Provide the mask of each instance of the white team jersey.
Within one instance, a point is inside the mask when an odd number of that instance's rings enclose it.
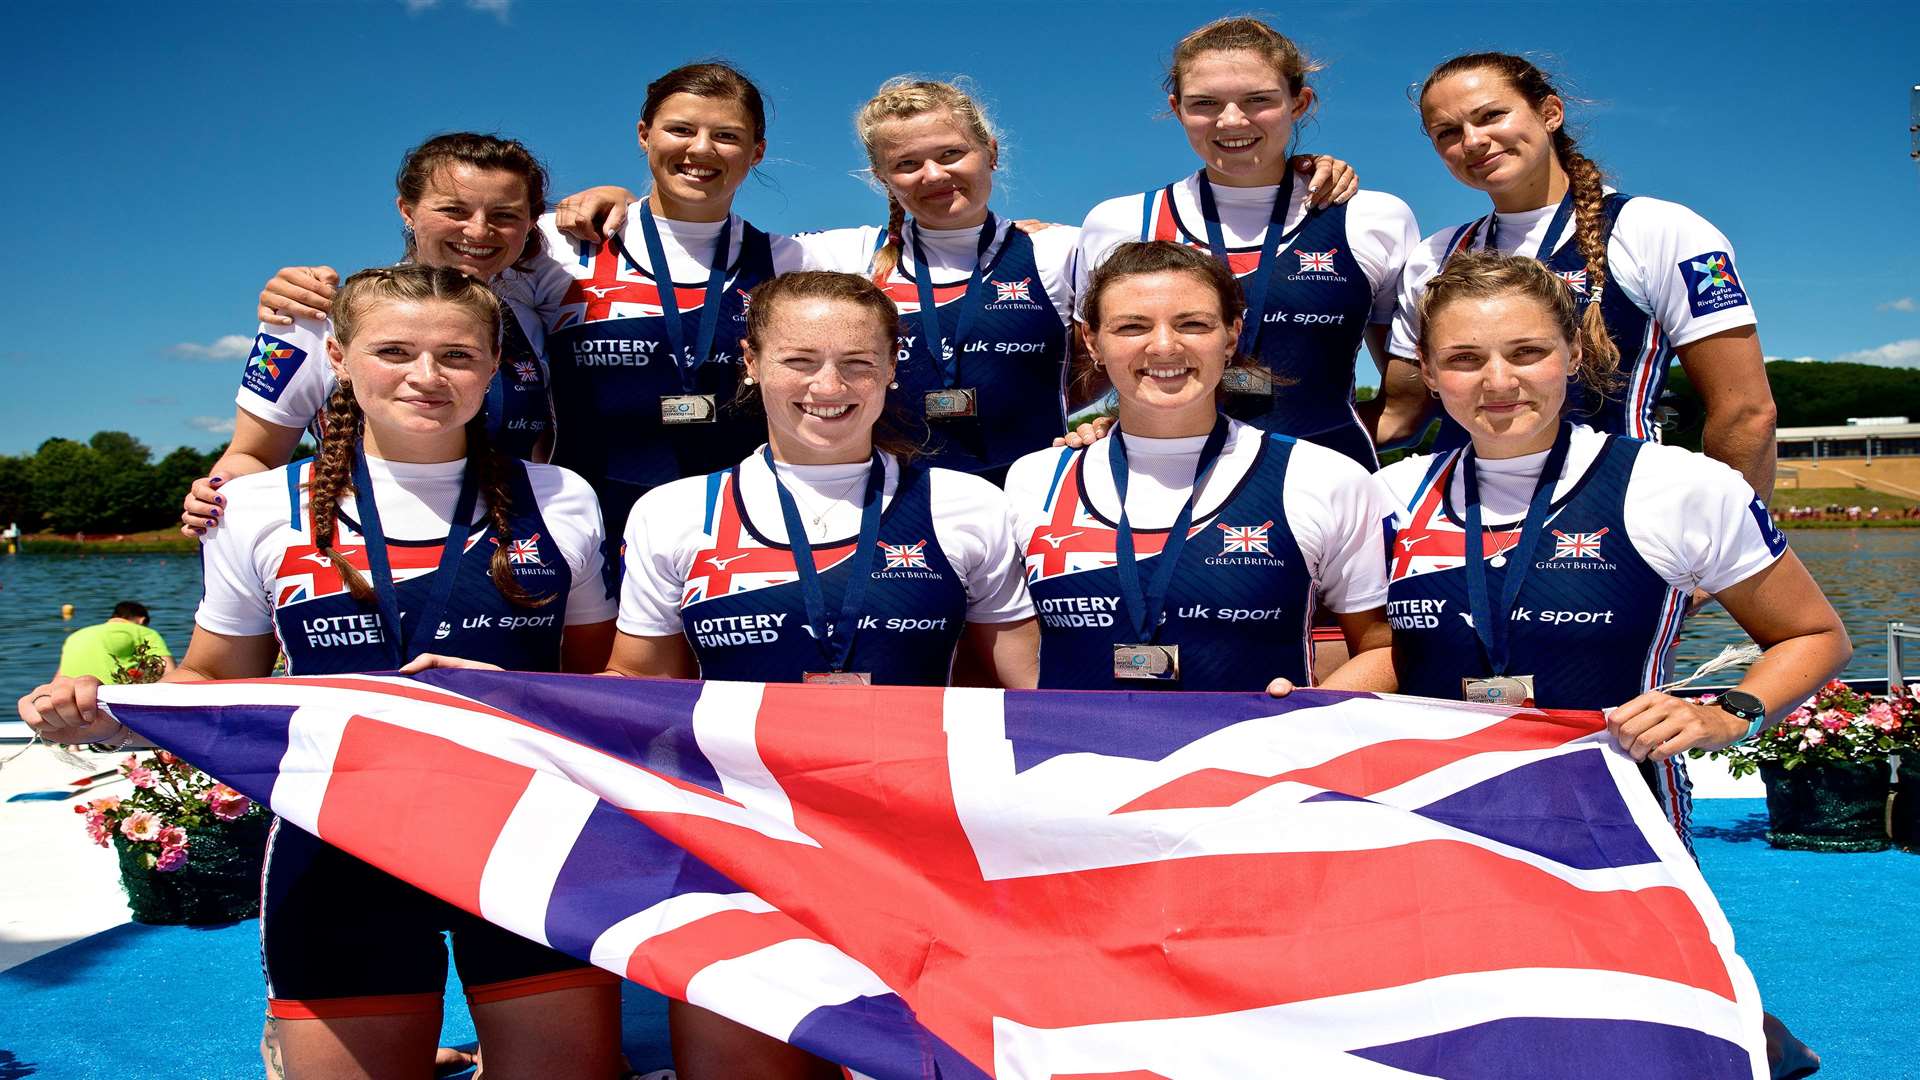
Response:
[[[1287,525],[1298,546],[1321,602],[1337,614],[1380,608],[1387,599],[1387,578],[1381,528],[1392,509],[1385,492],[1365,469],[1344,455],[1309,441],[1297,439],[1286,471],[1283,502]],[[1120,435],[1127,440],[1129,479],[1126,510],[1130,526],[1142,529],[1169,529],[1191,492],[1194,473],[1207,436],[1161,439]],[[1013,506],[1015,537],[1022,543],[1052,521],[1051,497],[1062,451],[1055,447],[1026,455],[1009,468],[1006,493]],[[1201,487],[1192,520],[1206,521],[1239,489],[1269,433],[1232,420],[1225,447]],[[1082,490],[1093,509],[1108,521],[1117,520],[1119,510],[1109,457],[1111,440],[1101,440],[1088,449],[1081,473]]]
[[[909,222],[898,265],[891,281],[905,285],[907,272],[917,271],[913,241],[917,235],[923,244],[934,271],[932,281],[939,288],[965,284],[976,267],[981,226],[950,230],[923,229]],[[884,229],[873,225],[798,234],[789,240],[801,250],[802,268],[869,275],[874,254],[884,241]],[[1065,325],[1071,320],[1075,305],[1072,266],[1081,229],[1055,225],[1030,235],[1041,283]],[[997,235],[987,255],[990,264],[1015,227],[1009,219],[997,217]],[[904,315],[918,310],[917,301],[900,303]]]
[[[1400,272],[1420,235],[1414,214],[1402,199],[1387,193],[1362,189],[1347,204],[1346,233],[1351,252],[1368,279],[1374,299],[1369,321],[1380,325],[1391,321]],[[1143,227],[1149,201],[1158,192],[1147,192],[1108,199],[1090,210],[1080,231],[1078,252],[1074,261],[1075,297],[1083,297],[1092,273],[1119,244],[1143,239]],[[1278,185],[1240,188],[1212,185],[1221,218],[1223,241],[1230,250],[1263,245]],[[1201,208],[1197,173],[1173,184],[1173,214],[1183,232],[1201,244],[1206,243],[1206,224]],[[1306,180],[1297,177],[1283,227],[1290,233],[1307,217]]]
[[[1744,287],[1713,289],[1714,304],[1702,303],[1701,290],[1688,280],[1695,264],[1704,265],[1713,256],[1724,255],[1731,270],[1732,244],[1715,226],[1684,205],[1649,197],[1633,197],[1622,206],[1607,246],[1607,279],[1636,307],[1654,317],[1675,348],[1730,329],[1756,324]],[[1419,304],[1429,280],[1442,269],[1461,225],[1431,234],[1414,249],[1401,275],[1390,340],[1390,354],[1409,360],[1417,356]],[[1498,240],[1501,251],[1547,257],[1537,250],[1558,208],[1558,204],[1514,214],[1498,214]],[[1554,250],[1562,250],[1575,243],[1575,230],[1569,222]],[[1481,218],[1474,240],[1475,250],[1484,249],[1489,228]]]
[[[708,477],[689,477],[652,489],[635,504],[625,531],[625,562],[618,618],[619,630],[638,636],[669,636],[683,632],[681,609],[696,555],[716,545],[708,512]],[[1016,549],[1005,495],[990,483],[970,474],[935,468],[927,471],[935,543],[964,583],[969,623],[1004,623],[1029,618],[1034,611]],[[779,466],[781,480],[791,492],[814,542],[856,535],[869,464],[862,462],[842,465]],[[740,497],[752,532],[776,544],[786,544],[788,535],[772,476],[760,452],[742,460]],[[883,454],[886,471],[882,510],[890,505],[898,484],[899,465],[891,455]],[[772,585],[796,579],[791,569],[760,584]]]
[[[227,501],[222,523],[202,544],[204,595],[195,616],[196,625],[223,635],[254,636],[273,632],[274,588],[289,560],[307,559],[323,570],[331,564],[313,550],[305,519],[295,521],[289,492],[288,465],[270,471],[235,478],[221,489]],[[597,499],[584,480],[566,468],[527,462],[528,479],[551,539],[564,556],[572,575],[563,624],[598,624],[614,617],[615,607],[601,572],[603,528]],[[390,540],[440,543],[447,537],[462,482],[465,460],[427,464],[399,463],[368,457],[380,521]],[[338,526],[336,549],[360,545],[360,538],[343,519]],[[430,564],[409,568],[395,565],[396,581],[434,570]],[[342,510],[358,521],[357,492],[343,500]],[[485,520],[482,498],[475,520]]]
[[[260,323],[235,401],[242,410],[271,424],[294,429],[313,429],[338,384],[324,346],[332,331],[331,321],[297,318],[289,328]],[[557,304],[568,280],[557,264],[543,259],[527,272],[508,267],[492,281],[492,289],[506,304],[532,345],[537,361],[545,367],[543,303]]]
[[[1762,526],[1768,511],[1739,473],[1719,461],[1676,447],[1646,443],[1635,460],[1626,489],[1623,512],[1629,546],[1670,586],[1686,592],[1698,588],[1714,594],[1759,572],[1780,557],[1768,543],[1771,525]],[[1507,527],[1523,519],[1549,450],[1506,459],[1477,459],[1484,524]],[[1428,454],[1404,459],[1382,469],[1376,476],[1393,502],[1396,528],[1404,525],[1434,458]],[[1563,498],[1580,484],[1606,444],[1607,436],[1584,425],[1575,425],[1564,472],[1555,489],[1555,499]],[[1448,497],[1454,507],[1465,506],[1464,472],[1454,469]]]

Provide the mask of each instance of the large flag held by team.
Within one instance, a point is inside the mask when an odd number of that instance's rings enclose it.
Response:
[[[1613,748],[1598,717],[1303,690],[1280,702],[1257,695],[1009,692],[969,689],[710,683],[436,670],[419,677],[341,676],[103,688],[115,716],[326,840],[500,925],[878,1078],[967,1077],[1764,1077],[1759,999],[1718,906],[1630,760]]]

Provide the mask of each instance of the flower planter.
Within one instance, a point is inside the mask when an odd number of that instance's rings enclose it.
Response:
[[[1901,757],[1900,780],[1896,785],[1889,820],[1892,843],[1905,851],[1920,853],[1920,754],[1903,753]]]
[[[1761,762],[1759,769],[1765,785],[1769,819],[1768,842],[1776,848],[1830,852],[1882,851],[1891,846],[1885,825],[1891,773],[1885,760],[1855,764],[1807,764],[1790,771],[1777,764]]]
[[[171,925],[207,925],[233,922],[258,916],[259,880],[271,815],[261,810],[234,822],[188,828],[188,862],[174,871],[158,871],[145,865],[143,853],[152,851],[152,845],[134,844],[116,832],[113,839],[119,860],[122,880],[134,922]]]

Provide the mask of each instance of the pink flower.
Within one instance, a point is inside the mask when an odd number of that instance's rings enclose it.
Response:
[[[188,844],[188,837],[184,828],[177,826],[170,826],[162,829],[159,834],[158,839],[164,849],[185,848]]]
[[[232,821],[246,814],[251,808],[252,804],[249,798],[224,784],[216,784],[201,795],[217,819],[225,821]]]
[[[175,871],[186,864],[188,860],[188,855],[186,847],[165,847],[154,863],[154,869],[163,872]]]
[[[122,771],[137,789],[150,789],[156,784],[156,775],[151,769],[139,763],[136,759],[129,757],[122,767]]]
[[[98,812],[90,811],[86,813],[85,824],[90,839],[99,846],[106,847],[110,845],[111,826],[106,820],[104,814]]]
[[[158,839],[162,828],[159,818],[153,813],[146,811],[135,811],[122,821],[120,828],[121,833],[129,839],[137,841],[150,841]]]
[[[1802,734],[1802,748],[1821,746],[1826,741],[1826,737],[1819,728],[1809,727]]]
[[[107,796],[95,800],[88,805],[92,808],[103,813],[111,812],[119,807],[122,800],[116,796]]]
[[[1812,721],[1812,714],[1804,705],[1789,714],[1782,723],[1782,727],[1790,726],[1795,727],[1805,727]]]
[[[1817,718],[1820,726],[1829,731],[1840,731],[1849,726],[1853,720],[1853,716],[1843,710],[1833,709],[1820,713]]]
[[[175,755],[168,751],[164,750],[156,750],[156,758],[164,765],[173,765],[178,763],[180,759]]]
[[[1884,732],[1891,732],[1899,729],[1901,722],[1891,703],[1884,700],[1874,704],[1866,712],[1866,719],[1877,729]]]

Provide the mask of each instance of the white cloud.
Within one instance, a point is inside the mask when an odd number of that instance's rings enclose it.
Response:
[[[208,344],[185,342],[171,346],[167,351],[173,355],[192,359],[214,361],[227,361],[247,358],[250,354],[254,338],[242,335],[225,335]]]
[[[465,0],[465,6],[470,10],[493,15],[502,23],[506,23],[513,0]],[[443,0],[401,0],[408,14],[415,15],[440,7]]]
[[[1915,297],[1907,296],[1876,305],[1876,310],[1883,311],[1915,312],[1920,310],[1920,301],[1916,301]]]
[[[185,421],[186,425],[193,429],[215,435],[232,435],[235,429],[235,422],[232,417],[192,416]]]
[[[1902,368],[1920,368],[1920,338],[1908,338],[1874,348],[1838,355],[1830,359],[1836,361]]]

